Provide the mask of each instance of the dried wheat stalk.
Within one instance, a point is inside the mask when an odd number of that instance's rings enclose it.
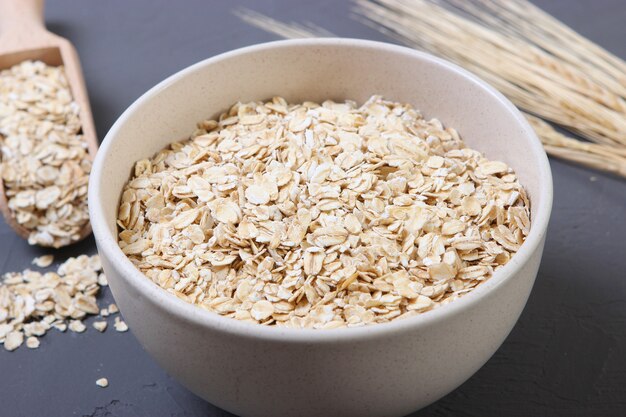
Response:
[[[357,12],[409,45],[430,51],[454,61],[475,72],[497,87],[522,109],[554,122],[594,142],[626,146],[626,103],[620,89],[616,91],[605,86],[616,79],[593,63],[603,61],[589,53],[586,62],[592,63],[579,66],[562,59],[548,52],[550,48],[554,49],[551,38],[534,36],[534,41],[527,40],[523,34],[534,31],[534,25],[529,30],[521,15],[512,17],[507,14],[481,11],[475,1],[440,1],[436,4],[427,0],[357,0]],[[481,5],[488,4],[495,5],[503,10],[528,4],[524,1],[479,0]],[[451,10],[443,5],[458,7]],[[598,79],[607,81],[601,84]]]
[[[626,148],[618,148],[614,146],[584,142],[573,138],[568,137],[555,130],[550,124],[530,114],[526,114],[527,119],[540,138],[547,152],[551,155],[577,163],[592,168],[609,172],[626,178]]]
[[[533,4],[524,0],[514,0],[504,3],[499,0],[479,0],[472,2],[457,0],[447,0],[449,4],[454,4],[457,8],[485,24],[489,23],[500,31],[528,41],[552,54],[562,62],[566,62],[583,71],[589,78],[620,95],[622,98],[626,97],[626,62],[617,57],[579,34]]]
[[[333,36],[333,34],[318,26],[311,23],[307,23],[303,25],[295,23],[284,23],[262,14],[245,8],[241,8],[233,11],[234,14],[246,23],[287,39],[299,38],[322,37],[326,37]]]
[[[478,0],[479,4],[462,0],[441,1],[456,7],[456,11],[476,19],[480,16],[481,24],[502,29],[500,33],[486,28],[437,5],[423,0],[382,0],[377,3],[365,0],[357,0],[357,11],[363,22],[411,46],[427,50],[454,60],[469,68],[507,95],[519,106],[546,119],[556,122],[598,144],[584,142],[564,135],[542,120],[529,114],[525,114],[550,155],[626,177],[625,99],[626,65],[620,60],[567,27],[546,13],[524,1]],[[330,32],[309,24],[305,26],[294,23],[284,23],[248,10],[239,10],[237,15],[251,25],[286,38],[298,38],[332,36]],[[548,47],[544,46],[545,38],[554,43]],[[499,68],[504,65],[508,72],[500,72]],[[488,64],[479,62],[483,56]]]

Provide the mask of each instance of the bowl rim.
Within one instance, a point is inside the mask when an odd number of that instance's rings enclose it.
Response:
[[[536,134],[519,110],[497,90],[470,72],[452,63],[429,54],[406,47],[383,42],[346,38],[315,38],[310,39],[282,40],[258,44],[229,51],[201,61],[177,72],[163,80],[136,99],[118,118],[105,137],[96,156],[90,177],[88,194],[90,217],[99,253],[118,272],[122,279],[149,302],[184,322],[190,322],[201,327],[243,338],[294,343],[331,343],[385,337],[395,333],[427,327],[460,314],[478,303],[517,274],[544,241],[552,205],[553,191],[552,176],[547,156]],[[496,271],[492,277],[474,290],[455,301],[430,311],[415,316],[389,322],[355,327],[332,329],[308,329],[267,326],[244,322],[208,311],[180,299],[154,283],[135,267],[118,246],[116,237],[110,232],[105,220],[105,211],[100,197],[99,186],[102,182],[105,162],[119,130],[143,103],[152,99],[170,85],[210,65],[242,55],[263,53],[268,50],[292,47],[341,47],[382,50],[393,53],[407,55],[443,67],[480,87],[496,99],[502,107],[509,111],[523,129],[535,159],[540,180],[539,201],[529,234],[519,250],[506,265]]]

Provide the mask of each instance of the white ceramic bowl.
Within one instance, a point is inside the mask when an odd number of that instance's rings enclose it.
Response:
[[[105,271],[116,300],[131,329],[145,348],[168,372],[195,393],[218,406],[241,416],[403,416],[440,398],[464,382],[489,359],[510,332],[527,301],[540,262],[552,201],[551,174],[547,158],[537,137],[518,110],[498,92],[473,75],[452,64],[423,53],[390,44],[348,39],[318,39],[273,42],[240,49],[200,62],[166,79],[137,100],[115,123],[101,145],[90,177],[89,198],[91,220]],[[487,282],[468,295],[448,305],[416,317],[366,327],[330,330],[307,330],[263,327],[225,318],[183,302],[151,282],[131,264],[116,244],[116,214],[121,192],[135,161],[152,155],[174,140],[189,136],[197,121],[219,114],[236,101],[263,100],[279,94],[291,102],[352,99],[361,102],[373,94],[381,94],[387,99],[414,104],[427,117],[436,117],[459,130],[468,145],[513,166],[529,193],[532,204],[532,230],[518,253]]]

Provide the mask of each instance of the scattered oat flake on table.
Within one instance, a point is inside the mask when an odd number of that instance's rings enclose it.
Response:
[[[94,328],[100,332],[104,332],[106,330],[108,323],[105,321],[94,321],[92,325]]]
[[[71,320],[68,326],[69,330],[76,333],[81,333],[85,331],[86,330],[86,326],[85,325],[82,321],[78,320]]]
[[[45,321],[38,322],[34,321],[29,323],[23,325],[23,331],[27,337],[33,336],[43,336],[51,326]]]
[[[42,255],[44,256],[37,257],[33,259],[32,263],[37,266],[41,268],[45,268],[49,266],[53,263],[54,259],[54,255]]]
[[[108,378],[101,378],[96,381],[96,385],[97,385],[100,387],[104,388],[108,387],[109,383],[107,379]]]
[[[108,286],[108,282],[106,276],[105,277],[104,273],[100,273],[98,277],[98,284],[102,287],[104,286]]]
[[[67,329],[67,324],[63,322],[61,322],[59,323],[53,324],[53,328],[54,327],[61,332],[65,332]]]
[[[114,326],[116,331],[119,332],[124,332],[128,331],[128,327],[126,323],[122,320],[121,320],[119,316],[117,317],[115,317]]]
[[[24,336],[22,332],[18,331],[10,331],[6,336],[4,340],[4,348],[8,351],[12,351],[16,349],[21,346],[24,340]]]
[[[35,349],[39,347],[40,346],[40,342],[38,338],[33,336],[26,338],[26,346],[31,349]]]
[[[108,306],[108,313],[110,314],[114,314],[118,312],[119,312],[119,310],[116,304],[113,303]]]
[[[328,328],[359,326],[412,316],[440,307],[472,291],[512,258],[530,231],[530,203],[513,170],[505,162],[486,159],[480,152],[466,147],[458,132],[435,119],[426,120],[414,107],[373,96],[360,107],[353,101],[291,104],[279,97],[267,102],[236,103],[216,120],[203,120],[188,140],[175,142],[152,157],[137,162],[132,176],[123,191],[118,211],[119,245],[135,266],[153,282],[183,300],[220,315],[253,323],[293,327]]]
[[[51,247],[61,247],[77,241],[83,228],[89,221],[87,206],[88,177],[91,169],[91,161],[87,148],[87,144],[82,135],[78,104],[74,101],[62,66],[49,66],[40,61],[25,61],[0,72],[0,169],[9,208],[17,223],[28,230],[30,244]]]

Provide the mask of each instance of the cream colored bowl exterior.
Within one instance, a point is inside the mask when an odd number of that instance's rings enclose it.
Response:
[[[552,202],[552,182],[547,158],[536,136],[516,108],[492,88],[469,73],[445,61],[406,48],[375,42],[345,39],[318,39],[274,42],[236,50],[196,64],[168,78],[137,100],[112,127],[100,148],[91,177],[89,195],[91,218],[98,247],[113,294],[133,332],[149,353],[175,378],[207,401],[241,416],[359,416],[403,416],[440,398],[464,382],[491,357],[512,329],[526,302],[538,270]],[[262,100],[279,94],[291,102],[353,99],[360,103],[373,94],[381,94],[388,99],[412,103],[424,113],[458,129],[469,145],[486,153],[489,157],[504,160],[516,170],[532,199],[533,230],[517,255],[489,281],[459,301],[417,317],[368,327],[331,330],[309,330],[270,328],[253,325],[215,315],[177,299],[146,279],[125,257],[116,244],[116,212],[121,190],[136,160],[148,157],[175,139],[187,138],[198,120],[214,116],[238,100]]]

